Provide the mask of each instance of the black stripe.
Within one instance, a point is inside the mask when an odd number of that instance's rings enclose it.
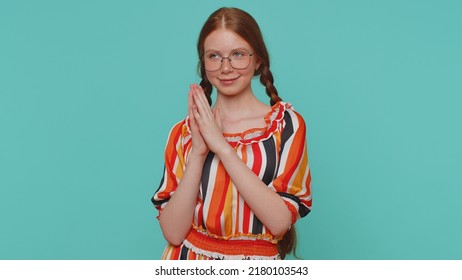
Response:
[[[296,196],[288,193],[282,192],[277,192],[280,196],[293,200],[296,204],[300,205],[300,199]]]
[[[154,195],[151,199],[151,201],[154,205],[155,206],[159,206],[163,204],[164,203],[168,202],[171,199],[167,198],[169,199],[159,200],[155,200],[154,197]]]
[[[155,200],[154,197],[160,189],[164,183],[165,177],[165,172],[166,168],[165,167],[165,163],[164,165],[164,169],[163,174],[164,174],[160,182],[159,186],[155,192],[151,199],[151,202],[156,206],[158,206],[167,201],[168,201],[168,199],[160,201]]]
[[[289,138],[293,135],[294,131],[293,123],[291,115],[288,112],[286,115],[285,113],[284,119],[285,127],[284,125],[283,131],[281,137],[282,140],[281,145],[283,149],[285,145]]]
[[[264,149],[265,155],[267,160],[265,169],[262,180],[266,185],[269,185],[273,180],[276,174],[276,168],[277,162],[276,156],[275,141],[274,137],[272,137],[262,142]]]
[[[286,144],[289,139],[293,134],[294,133],[294,129],[292,119],[289,113],[286,113],[284,117],[284,121],[285,125],[281,136],[281,140],[280,159],[281,159],[284,148]],[[279,160],[277,170],[279,170],[280,162]]]
[[[202,201],[205,201],[207,193],[208,185],[210,176],[211,166],[215,155],[213,152],[209,152],[204,163],[201,180],[202,197]],[[198,218],[202,218],[202,224],[204,229],[206,229],[206,224],[204,218],[204,216]]]
[[[253,216],[252,232],[251,230],[252,234],[259,234],[263,233],[263,225],[261,221],[254,215]]]
[[[309,213],[312,211],[306,207],[302,204],[299,209],[299,211],[300,217],[304,217]]]
[[[307,215],[311,210],[307,208],[304,204],[301,203],[299,197],[296,196],[288,193],[280,192],[276,192],[281,196],[290,199],[296,203],[299,207],[298,214],[299,212],[300,217],[303,217]]]
[[[189,249],[186,246],[182,245],[180,256],[180,260],[187,260],[188,253]]]

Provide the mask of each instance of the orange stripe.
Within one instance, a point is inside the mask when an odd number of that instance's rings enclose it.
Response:
[[[233,210],[232,204],[233,200],[233,191],[232,182],[230,181],[227,188],[227,192],[225,196],[225,201],[223,207],[224,223],[225,221],[224,230],[224,235],[228,235],[232,234],[233,220],[232,214]]]
[[[220,219],[222,210],[220,206],[221,206],[224,194],[223,186],[227,186],[226,182],[229,178],[224,167],[220,161],[216,171],[215,181],[216,179],[214,186],[208,186],[213,189],[212,197],[210,199],[210,204],[207,215],[206,220],[207,227],[210,231],[220,235],[222,234],[221,227]]]
[[[288,187],[293,188],[297,188],[295,189],[288,189],[288,193],[294,194],[298,193],[303,187],[304,185],[303,179],[307,170],[308,166],[308,160],[307,156],[306,149],[304,149],[304,152],[300,162],[299,165],[296,176],[294,179],[294,184],[291,184],[293,185]]]

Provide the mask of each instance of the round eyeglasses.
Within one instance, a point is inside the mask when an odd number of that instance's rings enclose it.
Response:
[[[203,57],[205,70],[210,72],[219,70],[222,66],[224,59],[228,59],[229,62],[232,68],[239,70],[246,69],[250,65],[251,57],[254,53],[251,53],[246,50],[233,50],[228,57],[225,57],[217,51],[209,51],[205,52]]]

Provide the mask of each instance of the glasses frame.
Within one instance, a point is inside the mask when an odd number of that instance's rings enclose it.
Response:
[[[222,54],[221,53],[217,51],[216,53],[221,57],[220,67],[215,70],[207,70],[205,66],[205,58],[204,58],[207,53],[208,52],[204,52],[203,56],[202,54],[202,59],[204,67],[204,70],[208,72],[214,72],[219,70],[223,67],[223,63],[224,59],[228,59],[228,61],[231,67],[236,70],[243,70],[248,68],[250,64],[251,60],[251,57],[256,53],[251,53],[251,52],[245,49],[236,49],[234,50],[233,50],[229,53],[232,53],[236,51],[244,51],[248,53],[249,55],[249,62],[247,66],[242,68],[237,68],[232,65],[232,61],[228,54],[228,56],[226,57],[222,56]]]

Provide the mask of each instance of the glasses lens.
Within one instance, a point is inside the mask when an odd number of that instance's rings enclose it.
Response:
[[[229,59],[230,59],[231,66],[236,69],[244,69],[248,67],[250,63],[250,55],[247,51],[243,50],[237,50],[232,52]]]
[[[206,52],[204,55],[204,65],[206,70],[209,71],[215,71],[221,68],[222,60],[222,59],[221,55],[215,52]]]

